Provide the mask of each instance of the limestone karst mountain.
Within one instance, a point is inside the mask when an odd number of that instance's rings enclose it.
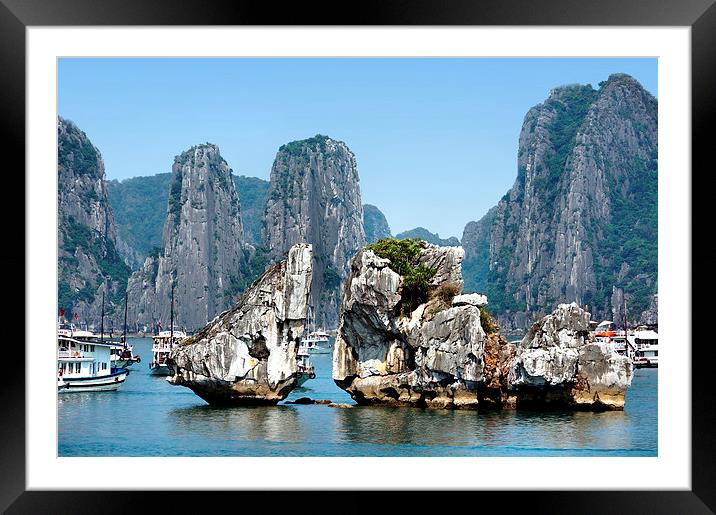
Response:
[[[174,161],[161,249],[146,259],[141,269],[132,274],[128,284],[129,300],[129,322],[136,327],[148,326],[152,331],[159,320],[165,328],[169,324],[171,286],[175,284],[175,325],[191,331],[202,327],[217,314],[231,306],[240,292],[247,286],[252,277],[251,264],[254,248],[245,242],[239,200],[229,166],[221,156],[217,146],[209,143],[195,146],[177,156]]]
[[[419,227],[396,234],[396,238],[400,239],[411,238],[418,238],[435,245],[442,246],[460,246],[460,240],[453,236],[448,238],[441,238],[438,233],[433,233],[422,227]]]
[[[594,318],[620,318],[625,297],[631,318],[638,320],[642,312],[653,313],[654,294],[657,290],[657,100],[629,75],[613,74],[596,89],[588,85],[571,85],[553,89],[545,102],[534,107],[526,114],[519,139],[517,178],[512,188],[482,220],[467,224],[461,241],[465,249],[465,281],[469,288],[487,292],[493,310],[507,329],[525,330],[533,319],[552,311],[558,303],[573,301],[588,308]]]
[[[391,231],[385,216],[378,207],[370,204],[363,204],[363,211],[364,213],[363,218],[365,234],[367,243],[372,243],[378,240],[391,237]]]
[[[127,281],[130,270],[119,254],[118,248],[121,244],[117,237],[114,215],[108,201],[103,160],[99,151],[73,122],[60,117],[57,124],[58,148],[58,307],[63,310],[68,320],[78,314],[76,322],[100,328],[101,323],[102,295],[104,291],[107,317],[105,330],[112,326],[111,315],[117,306],[123,305]]]
[[[345,143],[320,135],[309,139],[291,142],[280,147],[273,164],[262,232],[263,245],[268,251],[268,259],[272,262],[280,260],[292,245],[303,242],[313,245],[314,272],[310,303],[316,325],[328,328],[336,326],[340,299],[340,287],[347,274],[350,258],[365,242],[360,186],[355,157]]]

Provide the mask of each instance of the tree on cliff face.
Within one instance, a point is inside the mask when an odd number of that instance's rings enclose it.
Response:
[[[313,244],[314,280],[310,301],[316,324],[329,327],[336,326],[340,299],[340,285],[347,275],[350,260],[355,251],[365,245],[362,203],[355,157],[345,143],[320,135],[309,139],[289,143],[280,147],[273,164],[262,232],[263,247],[269,250],[267,257],[271,263],[280,260],[292,245],[303,242]]]
[[[195,146],[176,157],[173,165],[163,233],[163,247],[147,258],[141,269],[133,274],[129,281],[129,318],[132,323],[152,327],[158,319],[167,328],[170,316],[170,298],[172,281],[175,286],[175,326],[193,330],[199,329],[217,314],[231,306],[237,295],[247,287],[253,275],[249,265],[254,252],[253,247],[245,243],[239,201],[230,169],[216,145],[209,143]]]
[[[469,223],[462,238],[466,251],[466,270],[474,277],[466,277],[466,283],[483,288],[506,328],[525,329],[532,318],[551,311],[558,303],[574,301],[589,308],[594,317],[611,317],[622,308],[614,304],[615,288],[624,292],[631,312],[635,317],[648,308],[657,286],[657,101],[636,80],[625,74],[614,74],[596,90],[589,86],[573,85],[553,89],[545,102],[529,110],[525,117],[519,140],[518,175],[513,187],[483,220]]]
[[[101,324],[102,294],[105,294],[105,312],[109,315],[119,306],[123,306],[124,295],[130,270],[118,252],[114,216],[108,201],[103,160],[99,151],[73,122],[58,117],[58,307],[64,310],[68,319],[78,313],[78,322],[85,322],[98,328]],[[105,328],[112,327],[108,319]]]

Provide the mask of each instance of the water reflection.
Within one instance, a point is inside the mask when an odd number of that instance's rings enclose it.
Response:
[[[229,408],[225,407],[213,407],[208,405],[172,409],[168,413],[170,434],[174,435],[215,438],[219,435],[230,440],[266,441],[283,442],[300,442],[305,440],[305,425],[301,424],[296,409],[292,406],[253,406]]]
[[[523,449],[567,449],[628,448],[629,442],[628,430],[624,427],[628,420],[623,412],[586,413],[581,412],[470,411],[434,410],[414,408],[357,407],[337,410],[337,436],[342,442],[368,443],[390,445],[447,446]]]

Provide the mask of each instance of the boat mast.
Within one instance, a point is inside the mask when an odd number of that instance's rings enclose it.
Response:
[[[174,281],[172,281],[171,297],[170,318],[170,349],[173,344],[173,329],[174,313],[173,309],[174,297]]]
[[[102,299],[101,318],[101,326],[100,343],[104,342],[103,341],[104,323],[104,318],[105,298],[105,293],[103,289],[102,295]]]
[[[625,351],[628,358],[629,355],[629,349],[628,330],[627,313],[626,296],[624,296],[624,301],[623,318],[624,322],[625,342]]]
[[[128,291],[125,291],[125,301],[124,322],[124,329],[123,333],[122,342],[124,344],[126,344],[127,324],[127,315],[128,295]]]

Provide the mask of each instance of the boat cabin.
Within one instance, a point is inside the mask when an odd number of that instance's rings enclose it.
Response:
[[[78,339],[64,335],[58,335],[58,375],[64,378],[95,376],[104,376],[112,373],[111,358],[111,343]]]

